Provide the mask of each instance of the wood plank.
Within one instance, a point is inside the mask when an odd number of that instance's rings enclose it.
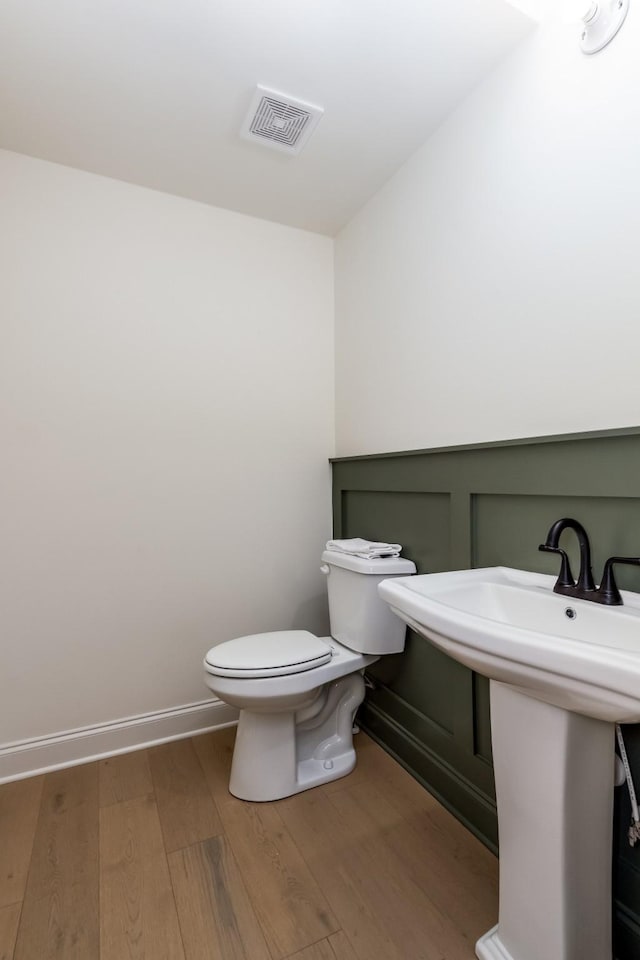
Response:
[[[336,960],[358,960],[345,932],[341,930],[327,938],[333,950]]]
[[[395,917],[394,939],[407,955],[413,955],[421,942],[426,956],[456,958],[472,957],[476,939],[497,921],[497,897],[487,912],[467,904],[460,910],[461,902],[472,890],[473,884],[464,884],[465,870],[453,870],[450,844],[440,846],[418,832],[406,821],[397,807],[386,800],[382,793],[370,782],[334,796],[333,804],[351,826],[352,835],[365,843],[369,837],[377,837],[379,869],[383,871],[391,892],[386,901],[390,918]]]
[[[365,960],[385,960],[410,957],[414,960],[466,960],[473,955],[473,943],[431,900],[422,883],[429,865],[420,873],[417,865],[426,857],[417,834],[412,837],[416,847],[409,862],[395,849],[392,839],[399,828],[408,829],[401,815],[377,793],[372,783],[362,783],[352,791],[346,790],[337,791],[328,799],[314,790],[283,802],[283,818],[325,894],[342,928],[349,938],[357,956]],[[439,863],[430,867],[433,871],[446,865]]]
[[[46,774],[14,960],[99,960],[99,930],[98,913],[99,891],[98,856],[98,765],[93,763]]]
[[[333,950],[336,960],[358,960],[347,935],[341,930],[327,938]]]
[[[272,960],[250,902],[237,865],[227,841],[222,837],[215,837],[193,846],[169,854],[169,865],[182,933],[186,960]]]
[[[289,960],[358,960],[346,936],[343,931],[339,931],[329,937],[323,940],[306,948],[287,959]]]
[[[336,960],[335,954],[327,938],[320,941],[296,953],[286,960]]]
[[[154,799],[148,796],[104,807],[100,812],[100,913],[100,960],[183,960],[184,955],[158,814]]]
[[[418,872],[426,863],[428,875],[421,879],[433,900],[473,940],[496,922],[498,890],[498,859],[399,764],[365,733],[355,737],[358,761],[355,771],[347,777],[324,785],[321,790],[331,796],[342,790],[359,793],[359,800],[374,814],[391,805],[408,822],[405,827],[399,826],[393,840],[394,846]],[[414,863],[414,853],[421,850],[425,859]],[[428,869],[429,862],[435,866],[433,870]],[[385,830],[382,821],[379,829]],[[416,830],[418,837],[411,835]]]
[[[338,930],[339,926],[324,895],[319,888],[285,826],[278,811],[279,804],[255,804],[232,799],[220,807],[226,833],[239,865],[253,905],[274,959],[283,958],[317,941]]]
[[[368,767],[363,782],[368,780],[383,793],[387,801],[395,807],[414,827],[426,843],[437,843],[445,850],[449,859],[463,869],[468,880],[474,887],[476,897],[482,897],[492,910],[498,892],[498,860],[479,840],[398,763],[374,742],[375,752],[368,757]]]
[[[358,761],[355,771],[349,776],[322,786],[320,790],[330,796],[341,790],[352,790],[364,783],[370,783],[382,793],[388,802],[395,806],[422,836],[425,843],[437,843],[465,874],[474,889],[474,896],[480,899],[492,912],[496,901],[498,885],[498,859],[392,757],[366,734],[362,733],[355,738]]]
[[[17,903],[0,908],[0,960],[12,960],[14,953],[14,948],[22,906],[22,903]]]
[[[159,814],[167,853],[179,849],[220,834],[223,826],[209,791],[205,777],[192,743],[187,738],[150,749],[149,756]]]
[[[330,782],[318,788],[328,795],[344,789],[352,789],[355,784],[365,782],[395,781],[399,777],[405,777],[416,783],[415,779],[402,768],[400,764],[365,732],[361,732],[354,737],[354,743],[357,759],[356,766],[353,772],[347,776]],[[438,803],[424,788],[420,788],[425,796],[425,802],[437,807]]]
[[[130,753],[119,755],[99,762],[100,807],[104,807],[114,803],[121,802],[152,794],[154,790],[147,750],[141,750]]]
[[[234,726],[193,738],[192,742],[201,765],[211,794],[218,805],[229,800],[230,796],[228,788],[230,776],[232,758],[237,728]]]
[[[23,900],[44,783],[43,776],[8,783],[0,786],[0,842],[2,853],[0,860],[0,907]]]
[[[322,789],[314,789],[279,802],[282,817],[314,876],[327,898],[342,929],[346,934],[359,960],[407,960],[407,955],[397,947],[391,937],[391,931],[377,909],[378,901],[384,901],[388,894],[387,883],[376,853],[377,838],[370,838],[368,843],[355,842],[350,835],[349,828]]]
[[[420,911],[420,915],[429,921],[429,932],[440,949],[452,951],[454,939],[472,956],[476,940],[497,922],[498,912],[497,886],[479,883],[478,877],[469,871],[469,861],[478,842],[468,831],[456,850],[449,836],[433,829],[420,829],[420,824],[404,816],[403,808],[390,802],[386,794],[370,783],[357,785],[354,789],[334,796],[333,803],[345,818],[358,823],[363,836],[379,836],[390,881],[395,869],[401,875],[403,884],[420,891],[429,900],[429,908]],[[393,881],[394,893],[399,887],[398,881]],[[456,853],[464,852],[466,856],[456,857]],[[494,867],[494,881],[497,881],[497,871]],[[433,907],[436,915],[430,916]],[[421,920],[414,924],[419,928]]]

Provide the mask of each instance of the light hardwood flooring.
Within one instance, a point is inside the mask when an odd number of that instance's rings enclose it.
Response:
[[[0,960],[370,960],[473,960],[475,939],[497,921],[497,860],[375,743],[363,734],[357,735],[358,766],[351,776],[276,803],[254,804],[237,800],[226,791],[235,731],[230,729],[0,786]]]

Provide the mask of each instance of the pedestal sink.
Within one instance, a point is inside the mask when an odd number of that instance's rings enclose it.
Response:
[[[640,723],[640,595],[623,592],[623,607],[607,607],[553,593],[554,577],[500,567],[383,580],[378,591],[399,617],[451,657],[489,678],[500,850],[500,900],[498,925],[478,940],[475,953],[482,960],[611,960],[611,877],[615,722]]]

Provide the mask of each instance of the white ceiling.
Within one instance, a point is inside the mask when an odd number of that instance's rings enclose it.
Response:
[[[317,232],[334,234],[430,134],[445,115],[531,27],[531,22],[505,0],[61,0],[2,0],[0,7],[0,147]],[[240,139],[239,130],[257,82],[324,107],[326,115],[299,157],[290,157]]]

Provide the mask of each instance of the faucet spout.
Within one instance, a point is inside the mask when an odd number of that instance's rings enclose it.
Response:
[[[543,551],[560,553],[563,557],[561,573],[554,588],[554,592],[580,597],[595,592],[596,589],[591,567],[591,551],[589,539],[586,530],[580,522],[571,518],[562,518],[554,523],[549,530],[545,543],[540,545],[539,549]],[[565,552],[559,548],[559,539],[565,529],[570,529],[574,531],[578,539],[580,550],[580,570],[577,583],[573,583],[567,556]]]

